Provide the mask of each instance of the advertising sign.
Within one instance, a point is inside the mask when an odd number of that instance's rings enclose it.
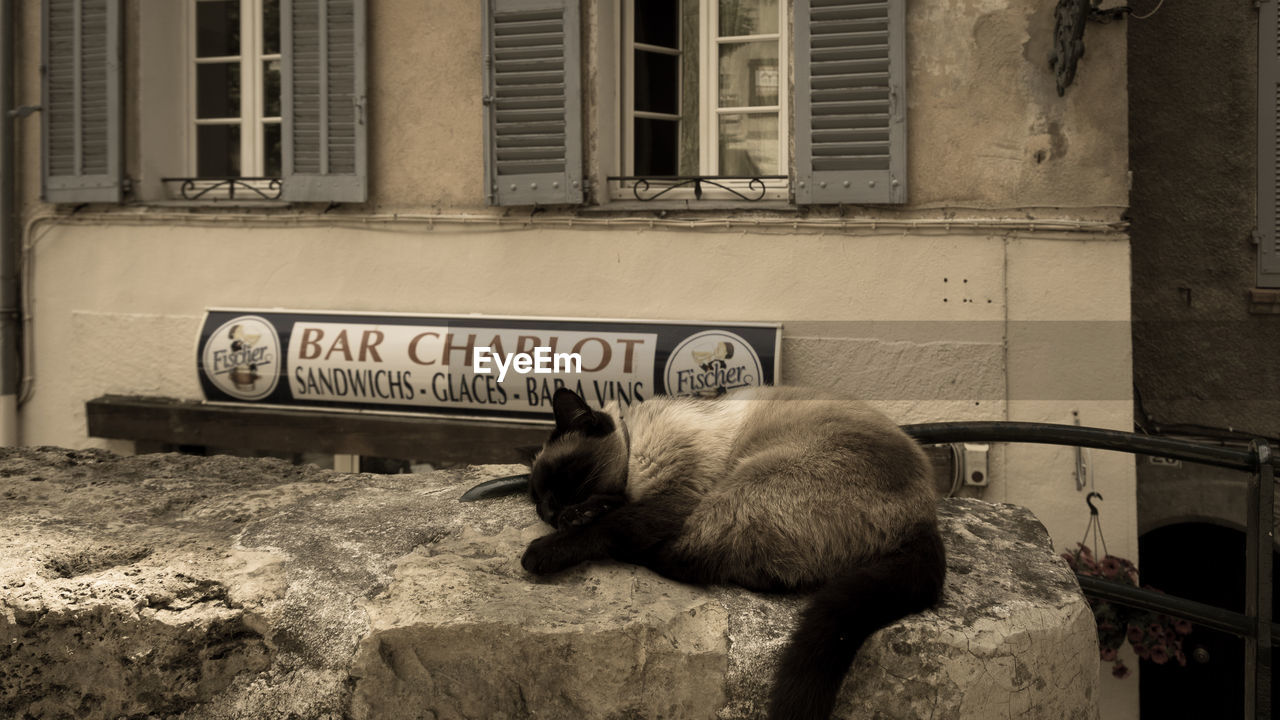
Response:
[[[644,321],[211,309],[206,314],[199,338],[198,371],[206,401],[311,408],[394,412],[514,420],[551,420],[550,399],[558,387],[569,387],[598,407],[615,400],[627,405],[657,394],[713,396],[738,387],[777,383],[781,328],[779,324],[651,322]]]

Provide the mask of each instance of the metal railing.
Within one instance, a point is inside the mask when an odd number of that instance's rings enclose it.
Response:
[[[1202,603],[1077,574],[1082,590],[1092,597],[1135,608],[1159,612],[1242,637],[1245,642],[1245,680],[1244,703],[1246,720],[1271,718],[1271,647],[1280,640],[1280,633],[1272,621],[1272,561],[1274,525],[1274,490],[1276,458],[1266,440],[1254,440],[1247,449],[1213,446],[1180,440],[1070,425],[1009,422],[960,422],[905,425],[902,429],[921,443],[1008,442],[1069,445],[1156,456],[1251,472],[1247,490],[1246,569],[1245,610],[1243,614]]]
[[[282,180],[278,177],[179,178],[165,177],[160,179],[166,184],[179,183],[178,192],[184,200],[234,200],[239,199],[262,200],[279,200],[282,188]],[[237,191],[241,197],[237,199]]]
[[[728,193],[742,200],[753,201],[761,200],[768,193],[770,181],[785,181],[789,177],[785,175],[744,175],[738,176],[719,175],[715,176],[609,176],[606,180],[619,183],[624,187],[630,187],[636,200],[645,201],[655,200],[678,188],[692,187],[694,200],[701,200],[707,187],[714,188]]]

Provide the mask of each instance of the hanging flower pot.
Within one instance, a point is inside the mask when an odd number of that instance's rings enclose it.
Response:
[[[1118,656],[1118,650],[1127,641],[1140,658],[1162,665],[1172,660],[1185,667],[1186,657],[1182,648],[1182,638],[1191,632],[1193,626],[1189,621],[1150,611],[1130,608],[1094,598],[1088,598],[1097,624],[1100,660],[1112,663],[1112,675],[1118,678],[1128,677],[1131,671]],[[1079,542],[1075,549],[1061,554],[1073,571],[1080,575],[1095,577],[1157,592],[1162,592],[1148,585],[1140,585],[1137,568],[1127,559],[1107,554],[1098,561],[1089,546]]]

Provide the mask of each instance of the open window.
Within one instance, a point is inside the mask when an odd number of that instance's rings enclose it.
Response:
[[[282,160],[280,0],[193,0],[184,22],[188,35],[185,84],[190,90],[186,111],[189,128],[185,135],[186,167],[194,169],[190,176],[172,180],[180,185],[169,189],[188,198],[200,197],[219,198],[272,199],[279,198]]]
[[[604,186],[592,188],[595,202],[666,200],[790,200],[798,204],[877,204],[906,202],[905,0],[621,0],[488,0],[486,49],[488,153],[486,168],[490,202],[499,205],[573,204],[582,202],[584,115],[599,124],[587,129],[595,149],[591,177]],[[590,3],[591,26],[583,33],[579,20],[583,3]],[[584,61],[577,46],[584,35],[594,55]],[[595,107],[581,108],[584,87]]]
[[[785,2],[767,0],[625,0],[622,16],[622,46],[619,65],[621,75],[623,175],[615,178],[611,193],[616,197],[655,198],[664,194],[750,199],[787,197],[789,164],[787,92],[780,92],[782,79],[788,76]]]

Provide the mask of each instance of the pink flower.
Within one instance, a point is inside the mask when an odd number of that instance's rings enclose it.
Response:
[[[1118,653],[1116,648],[1106,647],[1108,648],[1102,648],[1100,652],[1100,657],[1102,661],[1109,662],[1117,660]]]
[[[1169,658],[1166,648],[1162,645],[1157,645],[1150,650],[1150,659],[1157,664],[1163,664],[1167,662]]]
[[[1119,559],[1112,556],[1108,556],[1103,559],[1101,565],[1102,571],[1105,577],[1109,579],[1117,578],[1123,570],[1123,566]]]
[[[1137,645],[1143,638],[1143,630],[1135,625],[1130,625],[1127,634],[1127,638],[1131,644]]]
[[[1119,679],[1127,678],[1130,674],[1129,669],[1120,661],[1116,661],[1112,669],[1112,675]]]
[[[1173,621],[1173,629],[1179,634],[1184,635],[1189,634],[1192,630],[1192,624],[1186,619],[1179,618]]]

